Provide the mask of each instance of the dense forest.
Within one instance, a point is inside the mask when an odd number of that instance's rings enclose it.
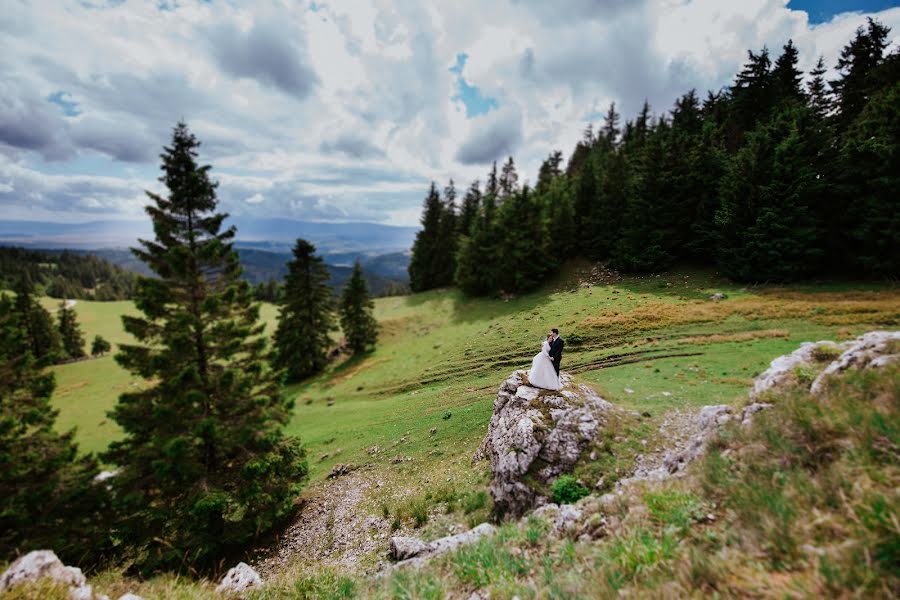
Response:
[[[136,282],[136,274],[95,256],[67,251],[35,251],[13,247],[0,247],[0,288],[13,289],[20,278],[26,278],[41,292],[51,297],[62,299],[106,300],[119,300],[131,298]]]
[[[823,59],[807,77],[798,69],[798,49],[789,40],[773,63],[768,49],[752,52],[731,86],[701,98],[694,89],[681,96],[667,114],[655,116],[646,102],[639,114],[622,125],[614,103],[597,131],[590,124],[566,163],[561,152],[554,150],[542,164],[534,187],[521,184],[512,156],[499,170],[495,162],[484,187],[475,180],[457,203],[457,190],[452,181],[441,193],[433,183],[423,205],[422,228],[415,241],[409,269],[411,289],[419,291],[455,284],[471,295],[520,292],[536,286],[566,259],[582,255],[627,272],[657,272],[677,263],[713,265],[735,280],[752,282],[800,280],[814,276],[892,278],[900,274],[900,153],[900,49],[887,54],[889,28],[871,19],[843,49],[836,66],[837,78],[828,82]]]

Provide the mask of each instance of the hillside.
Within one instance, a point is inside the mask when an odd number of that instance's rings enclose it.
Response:
[[[511,300],[465,299],[454,289],[376,300],[376,314],[383,330],[378,350],[362,359],[336,363],[322,376],[288,390],[297,403],[289,431],[300,436],[308,450],[312,480],[296,532],[319,552],[313,558],[318,567],[303,567],[311,557],[286,546],[272,563],[268,550],[257,556],[269,577],[308,577],[331,565],[343,574],[373,573],[384,560],[384,540],[361,545],[348,524],[381,523],[376,530],[392,534],[392,527],[430,538],[479,523],[490,515],[486,466],[469,461],[484,435],[497,385],[514,368],[527,368],[542,333],[557,325],[568,342],[562,368],[622,409],[644,417],[622,421],[610,444],[610,458],[601,462],[607,488],[628,475],[645,449],[660,444],[655,431],[707,404],[741,404],[753,379],[777,356],[791,352],[804,340],[849,339],[871,329],[897,328],[900,323],[900,288],[869,283],[739,287],[706,272],[683,271],[643,277],[625,277],[583,264],[571,267],[549,288]],[[60,411],[58,428],[76,427],[83,451],[99,451],[118,434],[105,415],[121,391],[139,384],[107,357],[54,367],[59,386],[53,400]],[[117,316],[133,310],[129,303],[78,303],[76,308],[87,336],[100,333],[115,343],[124,341]],[[327,476],[337,464],[358,466],[358,470],[332,481]],[[418,577],[408,597],[431,597]],[[263,315],[272,328],[275,307],[264,306]],[[341,518],[320,510],[323,504],[340,508]],[[146,584],[148,591],[172,583],[166,579]],[[712,293],[725,293],[725,300],[710,301]],[[574,551],[560,546],[549,554]],[[202,586],[192,592],[203,598]]]

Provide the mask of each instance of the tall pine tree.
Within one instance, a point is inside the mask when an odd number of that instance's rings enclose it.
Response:
[[[366,352],[374,346],[377,340],[377,323],[373,315],[374,304],[369,295],[369,291],[359,261],[355,261],[351,276],[343,289],[340,304],[340,323],[346,339],[347,345],[354,354],[360,354]]]
[[[40,305],[34,295],[34,289],[30,277],[26,274],[16,282],[14,287],[15,297],[14,309],[17,314],[23,335],[26,340],[28,351],[39,366],[46,366],[58,362],[63,356],[61,341],[58,331],[49,312]]]
[[[198,142],[184,123],[179,123],[161,157],[166,197],[147,192],[153,203],[145,207],[153,222],[155,240],[144,240],[134,252],[157,276],[141,279],[134,299],[141,316],[123,316],[123,325],[137,343],[121,345],[116,360],[127,370],[148,380],[147,388],[122,394],[110,415],[122,427],[124,438],[113,443],[103,459],[119,466],[121,472],[112,480],[119,516],[117,536],[134,549],[135,564],[143,571],[213,567],[225,554],[240,549],[289,514],[307,472],[304,452],[297,439],[285,437],[281,431],[292,415],[292,404],[281,395],[276,374],[265,361],[266,340],[249,284],[242,280],[238,256],[232,245],[234,228],[222,229],[226,214],[217,212],[216,184],[209,179],[209,166],[197,165]]]
[[[78,456],[73,430],[63,434],[56,432],[55,423],[58,412],[51,405],[50,398],[55,386],[53,375],[40,369],[34,359],[21,316],[8,296],[0,293],[0,557],[10,560],[24,549],[51,547],[65,560],[76,561],[83,566],[95,564],[110,548],[110,538],[105,531],[107,523],[100,518],[108,512],[106,487],[93,484],[98,468],[95,458]]]
[[[62,344],[63,350],[68,357],[73,359],[77,359],[85,357],[84,342],[83,334],[79,325],[75,311],[65,301],[60,304],[57,312],[58,322],[58,329]]]
[[[287,263],[288,272],[284,284],[284,291],[279,306],[278,323],[274,338],[275,353],[273,362],[276,368],[284,370],[288,381],[295,382],[321,371],[326,365],[331,342],[328,332],[334,328],[333,309],[333,293],[329,285],[330,274],[322,258],[316,255],[314,245],[304,239],[297,239],[293,251],[293,259]]]
[[[432,182],[429,192],[424,202],[423,213],[421,218],[422,228],[416,235],[412,248],[412,253],[408,269],[411,290],[416,293],[437,287],[435,267],[438,261],[438,249],[440,231],[444,210],[436,185]]]

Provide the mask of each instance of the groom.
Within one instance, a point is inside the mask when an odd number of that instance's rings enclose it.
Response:
[[[564,345],[564,340],[559,335],[559,331],[556,327],[550,330],[551,344],[549,352],[550,357],[557,375],[559,375],[561,364]]]

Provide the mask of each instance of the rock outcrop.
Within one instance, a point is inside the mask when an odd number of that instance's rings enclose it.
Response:
[[[891,332],[883,331],[874,331],[864,334],[853,341],[842,344],[843,353],[820,373],[812,383],[810,390],[813,394],[818,394],[822,389],[828,377],[852,368],[860,369],[871,368],[879,368],[900,361],[900,331]]]
[[[74,600],[108,600],[106,596],[96,595],[79,568],[64,565],[52,550],[38,550],[19,557],[0,577],[0,594],[18,585],[43,579],[48,578],[60,583],[69,588],[69,599]]]
[[[454,550],[464,545],[470,544],[486,536],[494,535],[496,528],[488,523],[483,523],[468,531],[458,534],[448,536],[429,542],[425,542],[417,538],[404,536],[396,536],[391,538],[389,544],[391,558],[399,561],[394,567],[411,566],[420,566],[425,560],[437,555]]]
[[[258,588],[262,586],[262,580],[258,573],[243,561],[228,571],[219,584],[216,589],[216,593],[231,594],[239,594],[252,589]]]
[[[571,470],[583,451],[595,437],[612,405],[584,385],[574,386],[566,373],[561,373],[562,391],[550,391],[530,386],[527,380],[527,372],[519,369],[501,384],[496,398],[488,433],[472,460],[488,458],[491,462],[492,476],[490,487],[496,513],[500,516],[519,517],[534,506],[545,503],[546,499],[528,480],[532,480],[541,485],[548,484],[562,473]]]
[[[808,368],[818,373],[810,387],[810,391],[814,394],[820,393],[828,377],[850,369],[878,368],[900,360],[900,332],[871,331],[853,340],[840,343],[830,341],[808,342],[801,344],[800,348],[789,354],[779,357],[772,361],[768,369],[756,378],[750,394],[751,399],[755,399],[770,390],[785,386],[794,381],[797,369]]]

